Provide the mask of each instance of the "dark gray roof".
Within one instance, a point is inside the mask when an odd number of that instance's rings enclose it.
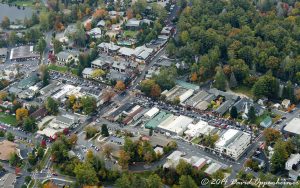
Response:
[[[135,105],[136,104],[126,103],[125,103],[116,110],[109,115],[113,117],[114,117],[118,116],[125,111],[126,112],[131,110],[129,109],[132,109]]]
[[[238,113],[242,112],[244,109],[246,104],[248,104],[249,109],[250,107],[253,103],[254,102],[247,98],[241,98],[240,100],[236,102],[233,106],[235,106],[237,110]]]
[[[234,104],[234,101],[230,100],[227,100],[221,104],[221,105],[214,111],[220,115],[224,115],[226,111],[228,111],[230,107]]]
[[[226,100],[230,100],[237,101],[239,98],[240,97],[234,94],[230,94],[232,93],[222,91],[214,88],[213,88],[209,90],[209,93],[211,93],[215,95],[216,96],[224,96]]]

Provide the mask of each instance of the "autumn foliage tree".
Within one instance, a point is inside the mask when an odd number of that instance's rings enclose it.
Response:
[[[107,14],[107,11],[104,9],[97,9],[93,14],[93,18],[96,19],[100,19],[104,18]]]
[[[86,31],[90,31],[92,29],[92,25],[91,22],[87,22],[85,25],[85,29]]]
[[[29,113],[27,109],[23,108],[20,108],[16,110],[16,117],[17,121],[22,121],[26,118],[28,117]]]
[[[115,86],[115,89],[118,91],[124,91],[126,87],[124,83],[124,82],[119,80],[119,82],[118,80]]]
[[[161,89],[159,85],[158,84],[154,84],[151,88],[151,92],[150,93],[151,97],[152,97],[156,98],[160,96],[161,92]]]
[[[198,77],[196,72],[195,72],[191,74],[190,80],[193,82],[197,81]]]
[[[280,132],[277,130],[272,128],[268,128],[264,130],[263,134],[267,143],[268,144],[272,143],[278,140],[281,136]]]

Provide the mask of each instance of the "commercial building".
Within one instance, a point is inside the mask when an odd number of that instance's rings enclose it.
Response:
[[[182,135],[185,130],[186,130],[188,125],[193,122],[193,119],[189,117],[181,115],[179,116],[170,115],[172,116],[169,117],[164,121],[160,124],[158,126],[159,129],[163,131],[167,132],[173,135]]]
[[[251,142],[251,135],[242,131],[237,130],[233,129],[230,129],[226,131],[217,142],[215,145],[215,149],[219,152],[224,154],[236,160],[240,159],[239,158],[244,152],[250,144]]]
[[[84,78],[92,78],[92,76],[94,69],[92,68],[85,68],[82,72],[83,79]]]
[[[205,165],[207,160],[204,158],[199,158],[192,166],[199,170]]]
[[[64,98],[68,92],[69,92],[76,88],[75,86],[67,84],[68,85],[65,85],[56,93],[52,96],[53,99],[58,100]]]
[[[145,128],[152,129],[158,128],[157,127],[157,126],[171,116],[172,116],[174,115],[164,112],[166,111],[162,111],[158,113],[155,117],[150,120],[145,124]]]
[[[209,175],[211,175],[218,171],[222,166],[220,164],[216,163],[211,163],[213,164],[210,164],[206,170],[204,172]]]
[[[167,157],[167,161],[166,162],[163,166],[163,168],[176,168],[177,164],[178,164],[180,159],[181,159],[181,156],[183,156],[183,153],[180,151],[177,150],[175,151]]]
[[[296,135],[300,135],[300,120],[299,118],[295,118],[293,119],[285,126],[284,131],[285,132]]]
[[[144,114],[145,117],[151,119],[152,118],[159,113],[160,110],[156,107],[154,107],[152,108]]]
[[[113,43],[107,43],[103,42],[98,45],[99,50],[104,52],[107,53],[111,53],[116,54],[120,48],[120,46],[118,46]]]
[[[0,177],[0,187],[3,188],[14,188],[15,186],[17,176],[15,174],[11,173],[9,173],[5,174],[1,179]]]
[[[206,135],[213,134],[216,130],[217,129],[213,126],[208,125],[208,123],[204,121],[200,120],[197,124],[189,124],[186,131],[184,132],[186,136],[188,136],[190,138],[199,137],[201,135]]]
[[[10,56],[10,60],[13,61],[24,61],[32,59],[37,59],[41,56],[39,54],[34,51],[34,46],[18,46],[20,47],[13,48],[11,49]]]
[[[182,103],[186,101],[187,99],[193,95],[194,91],[193,89],[187,89],[181,86],[177,85],[176,86],[171,89],[172,90],[167,91],[167,90],[162,93],[164,95],[165,95],[168,101],[173,101],[178,97],[180,101],[180,103]]]

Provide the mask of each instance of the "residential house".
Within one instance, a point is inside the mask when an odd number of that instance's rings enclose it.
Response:
[[[288,109],[291,104],[291,101],[288,99],[284,99],[281,104],[283,108]]]
[[[75,54],[68,51],[63,51],[59,52],[57,55],[56,53],[57,63],[59,65],[64,66],[69,63],[71,63],[73,60],[75,64],[76,63],[78,62],[77,55],[75,55]]]
[[[87,33],[90,37],[95,38],[97,39],[102,37],[102,32],[100,28],[96,27],[97,28],[94,28],[87,32]]]
[[[125,25],[125,28],[131,30],[138,30],[140,27],[141,21],[134,18],[130,19],[129,19]]]
[[[272,118],[269,116],[267,116],[267,117],[263,119],[263,120],[260,124],[260,126],[264,127],[262,128],[267,128],[271,126],[272,124]]]

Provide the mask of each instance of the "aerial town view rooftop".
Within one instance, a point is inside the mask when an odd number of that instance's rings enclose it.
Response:
[[[96,188],[100,187],[119,188],[195,188],[199,187],[220,188],[224,187],[237,188],[275,187],[285,188],[300,187],[300,2],[296,0],[61,0],[1,0],[0,8],[0,188]]]

